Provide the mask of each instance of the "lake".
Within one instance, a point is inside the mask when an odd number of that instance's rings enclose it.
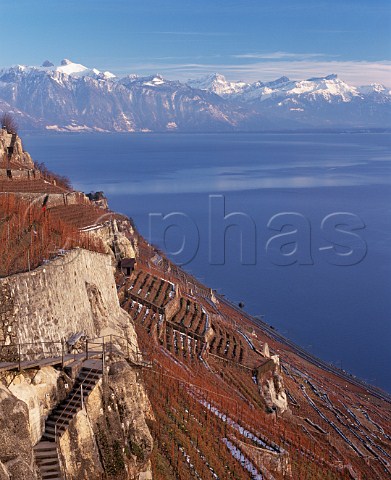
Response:
[[[377,133],[252,134],[95,134],[23,135],[24,145],[35,161],[44,161],[50,169],[70,177],[75,188],[86,192],[103,190],[108,197],[111,208],[132,217],[141,233],[152,242],[172,252],[171,257],[208,285],[236,302],[243,302],[248,313],[263,316],[265,321],[312,353],[391,392],[391,251],[389,247],[391,238],[391,148],[390,135]]]

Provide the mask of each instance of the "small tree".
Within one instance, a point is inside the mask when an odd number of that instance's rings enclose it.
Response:
[[[18,129],[18,126],[16,121],[13,115],[9,113],[5,112],[1,115],[0,120],[1,124],[1,128],[6,129],[8,133],[12,134],[16,134]]]
[[[68,177],[57,174],[48,169],[44,162],[38,163],[40,162],[35,162],[35,168],[39,170],[44,179],[52,183],[54,182],[59,186],[63,188],[68,190],[72,190],[72,185],[70,180]]]

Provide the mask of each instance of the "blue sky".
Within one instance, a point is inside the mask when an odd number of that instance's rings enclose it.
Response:
[[[24,0],[10,1],[0,0],[2,37],[14,39],[6,48],[3,41],[0,56],[0,67],[18,64],[39,65],[46,58],[57,64],[63,58],[118,74],[132,73],[149,74],[158,72],[170,78],[186,79],[217,71],[222,73],[232,80],[270,80],[284,74],[297,79],[337,73],[344,79],[355,84],[378,82],[391,86],[391,0],[235,0],[109,0]]]

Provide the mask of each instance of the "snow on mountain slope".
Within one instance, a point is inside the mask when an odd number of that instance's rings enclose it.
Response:
[[[8,71],[18,72],[22,74],[43,72],[50,75],[56,72],[74,77],[82,77],[87,76],[95,78],[100,78],[111,79],[115,78],[115,75],[108,71],[102,72],[95,68],[89,68],[77,63],[75,63],[68,59],[63,59],[58,67],[46,60],[41,66],[32,66],[18,65],[9,69]],[[0,75],[4,74],[7,70],[1,70]]]
[[[37,128],[64,131],[166,131],[174,129],[180,131],[273,130],[281,129],[347,127],[361,128],[378,127],[391,127],[391,93],[384,86],[375,84],[362,87],[352,87],[335,75],[296,81],[284,76],[269,82],[258,81],[251,84],[229,81],[222,75],[214,74],[184,83],[167,79],[158,74],[142,77],[135,75],[120,77],[64,59],[58,66],[46,60],[39,68],[19,65],[0,71],[0,111],[15,111],[21,128]]]
[[[363,94],[381,93],[384,94],[391,94],[391,90],[389,90],[383,85],[374,83],[372,84],[358,87],[359,92]]]
[[[186,84],[192,88],[199,89],[209,91],[223,97],[235,94],[239,94],[244,90],[249,87],[249,84],[242,82],[228,82],[224,76],[217,73],[215,73],[201,78],[196,80],[189,80]]]
[[[212,130],[231,130],[239,127],[248,114],[241,112],[241,107],[227,103],[220,97],[212,93],[195,89],[176,81],[167,80],[159,75],[140,77],[131,75],[121,79],[64,59],[58,67],[47,61],[40,67],[17,66],[0,71],[0,97],[9,105],[38,118],[43,128],[58,131],[162,131],[175,129],[187,131]],[[22,126],[26,125],[22,118]]]
[[[271,82],[255,82],[234,97],[244,101],[252,101],[257,100],[264,101],[271,98],[306,97],[313,100],[320,99],[330,102],[335,101],[350,102],[353,97],[361,95],[357,88],[349,85],[338,78],[337,75],[333,74],[325,77],[315,78],[299,81],[293,81],[286,77],[282,77]]]
[[[187,85],[213,92],[223,97],[228,97],[246,102],[261,101],[272,99],[278,100],[279,99],[299,97],[314,100],[318,99],[330,102],[334,101],[341,102],[349,102],[356,97],[362,98],[366,95],[380,94],[389,96],[390,92],[383,85],[373,84],[368,86],[358,87],[351,86],[339,78],[335,73],[324,77],[312,78],[305,80],[296,81],[284,76],[269,82],[258,81],[251,84],[247,84],[243,82],[228,82],[223,75],[214,74],[197,80],[190,80]]]

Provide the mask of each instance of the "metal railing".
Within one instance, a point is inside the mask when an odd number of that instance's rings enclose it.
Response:
[[[22,362],[37,362],[49,358],[64,357],[64,342],[60,340],[58,341],[25,342],[23,343],[13,343],[0,345],[0,363],[10,363],[17,364],[19,370],[21,370]]]
[[[85,360],[97,356],[102,358],[102,373],[103,379],[105,374],[106,360],[106,355],[118,355],[125,358],[133,364],[143,367],[151,367],[153,363],[145,359],[145,354],[139,351],[138,345],[130,341],[126,338],[113,334],[86,340]],[[82,369],[81,372],[87,372],[81,380],[80,384],[63,406],[63,410],[56,422],[55,421],[54,434],[56,442],[62,433],[61,428],[67,423],[66,412],[71,405],[75,406],[75,414],[79,409],[83,410],[84,406],[84,392],[83,385],[89,382],[96,373],[96,369]],[[98,346],[98,350],[91,350],[91,345]],[[80,395],[80,405],[76,406],[79,402],[75,399]],[[130,347],[136,348],[131,352]],[[117,347],[119,343],[120,348]]]
[[[138,345],[127,338],[119,335],[113,334],[83,340],[83,349],[80,353],[75,350],[72,352],[66,352],[66,343],[64,340],[54,341],[13,343],[0,345],[0,368],[3,362],[4,370],[11,370],[18,369],[20,372],[23,368],[34,368],[41,362],[52,360],[64,367],[66,361],[70,361],[78,359],[101,358],[103,361],[106,354],[114,355],[115,354],[124,357],[131,363],[136,366],[149,366],[150,362],[145,358],[146,354],[140,351]]]
[[[54,435],[57,442],[57,437],[61,437],[61,428],[65,426],[67,422],[67,418],[65,418],[66,412],[68,410],[72,403],[79,403],[75,399],[80,392],[80,410],[83,410],[84,406],[84,397],[83,384],[89,382],[96,373],[94,370],[84,370],[86,374],[81,381],[80,385],[78,387],[74,392],[67,402],[63,407],[63,411],[58,418],[55,423],[54,430]],[[75,406],[75,414],[79,411],[79,407]]]

